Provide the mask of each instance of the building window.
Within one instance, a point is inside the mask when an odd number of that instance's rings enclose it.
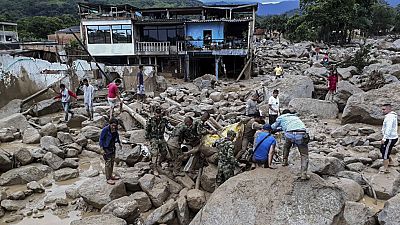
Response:
[[[112,27],[113,43],[132,43],[132,33],[131,26],[129,25],[113,25]]]
[[[110,26],[87,26],[88,39],[88,43],[91,44],[109,44],[111,43],[111,39]]]
[[[184,40],[184,31],[182,26],[146,26],[144,27],[143,28],[143,36],[142,41],[149,42],[165,42],[167,41],[173,43],[171,44],[175,44],[176,41],[180,41]]]

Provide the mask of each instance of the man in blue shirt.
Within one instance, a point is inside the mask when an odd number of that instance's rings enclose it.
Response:
[[[256,132],[253,147],[254,147],[253,152],[253,158],[252,156],[253,163],[255,163],[257,167],[262,167],[262,166],[274,169],[274,167],[272,167],[272,160],[275,153],[276,140],[272,134],[272,130],[271,125],[267,124],[265,124],[262,129],[262,130]]]
[[[277,118],[276,122],[272,125],[272,129],[276,131],[279,127],[284,133],[285,141],[283,148],[283,166],[288,166],[288,158],[290,149],[294,144],[298,147],[301,157],[301,180],[307,180],[308,178],[307,173],[309,157],[308,156],[308,148],[309,136],[306,130],[305,124],[303,123],[297,115],[293,114],[286,108],[282,113],[282,115]]]
[[[103,157],[105,161],[105,173],[107,181],[108,184],[112,185],[116,184],[114,180],[118,180],[121,178],[120,177],[112,175],[113,171],[115,155],[116,148],[114,144],[119,143],[120,148],[122,148],[118,132],[118,120],[114,118],[113,118],[109,121],[109,125],[108,125],[103,128],[101,133],[99,142],[100,146],[104,151]]]

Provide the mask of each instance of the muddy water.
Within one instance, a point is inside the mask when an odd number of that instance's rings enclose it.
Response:
[[[382,200],[380,200],[378,199],[375,203],[375,199],[365,195],[363,199],[360,202],[364,203],[366,205],[372,209],[375,213],[379,212],[380,210],[384,208],[384,205],[386,201]]]

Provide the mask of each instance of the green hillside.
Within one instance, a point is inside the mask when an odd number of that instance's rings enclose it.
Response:
[[[0,0],[0,21],[13,22],[18,23],[18,28],[20,36],[23,40],[32,40],[45,39],[47,35],[64,28],[79,24],[78,11],[77,2],[82,2],[82,0],[17,0]],[[170,7],[197,6],[203,4],[197,0],[90,0],[89,3],[120,4],[130,4],[138,8],[147,7]]]

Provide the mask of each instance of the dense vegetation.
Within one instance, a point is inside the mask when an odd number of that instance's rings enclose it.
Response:
[[[0,21],[13,22],[18,23],[18,28],[20,36],[23,40],[31,40],[46,39],[48,34],[51,34],[60,29],[66,28],[75,25],[79,25],[79,19],[77,13],[78,10],[77,3],[82,1],[78,0],[20,0],[16,1],[12,0],[0,0]],[[168,7],[191,6],[201,5],[202,3],[196,0],[91,0],[90,3],[119,4],[130,4],[137,7]]]
[[[391,33],[400,33],[400,5],[396,8],[391,7],[383,1],[377,0],[300,0],[300,12],[294,15],[284,15],[262,18],[259,23],[261,28],[265,28],[269,31],[277,31],[283,33],[285,37],[293,41],[299,41],[304,40],[345,43],[350,42],[356,30],[359,31],[366,36],[371,35],[385,35]]]

